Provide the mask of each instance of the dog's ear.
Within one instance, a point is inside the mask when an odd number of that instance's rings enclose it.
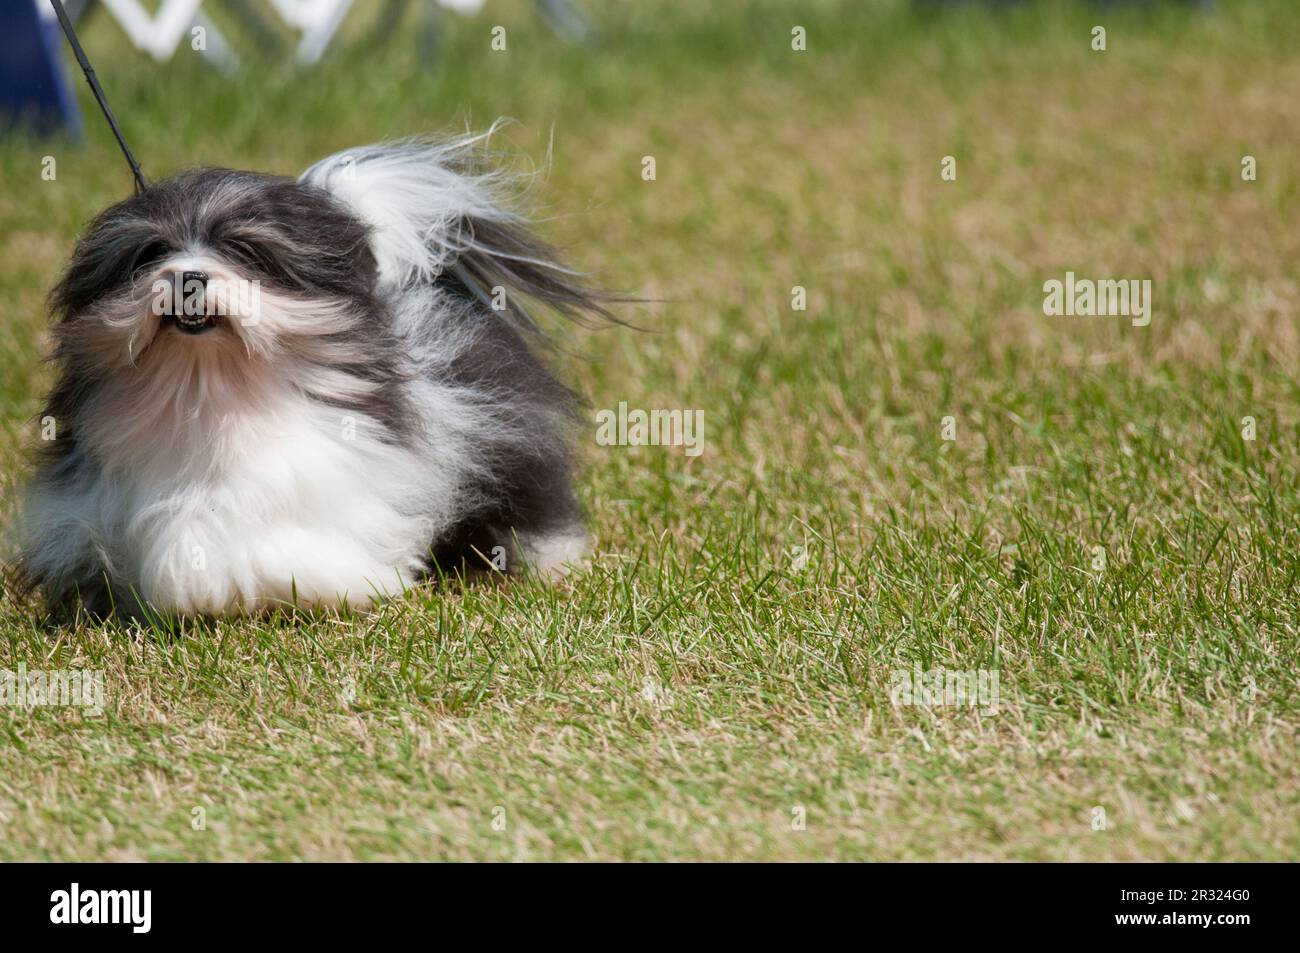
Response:
[[[589,285],[581,275],[564,266],[554,248],[534,237],[522,223],[467,217],[461,222],[462,249],[437,283],[455,284],[493,310],[502,312],[526,327],[535,328],[536,324],[529,310],[530,303],[537,303],[579,323],[588,324],[618,321],[605,305],[619,299]]]

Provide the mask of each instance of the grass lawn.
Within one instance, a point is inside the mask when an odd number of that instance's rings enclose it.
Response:
[[[590,566],[556,586],[534,580],[430,584],[370,615],[186,623],[173,631],[117,625],[42,626],[34,602],[0,596],[0,668],[103,670],[105,710],[0,707],[0,859],[665,859],[1279,860],[1300,857],[1300,384],[1300,56],[1300,9],[1288,2],[1224,2],[1212,13],[1037,5],[921,16],[904,4],[764,3],[590,3],[605,32],[589,49],[564,46],[518,1],[446,23],[440,66],[422,64],[413,32],[366,53],[350,47],[305,73],[262,65],[227,83],[183,51],[166,67],[129,55],[106,21],[87,29],[87,45],[146,174],[211,163],[294,174],[329,151],[378,139],[517,120],[498,143],[544,171],[532,189],[547,235],[608,284],[656,301],[624,312],[646,332],[557,327],[558,361],[591,403],[581,484],[596,543]],[[0,138],[0,521],[12,519],[47,372],[44,299],[82,222],[131,188],[126,168],[86,94],[87,143]],[[1121,317],[1045,316],[1043,283],[1066,275],[1152,280],[1150,326]],[[704,449],[599,446],[593,413],[628,406],[704,410]],[[997,673],[997,706],[893,704],[899,671]],[[496,23],[508,27],[506,52],[488,47]],[[1107,26],[1107,51],[1090,49],[1095,23]],[[807,28],[807,51],[791,50],[792,26]],[[57,179],[41,178],[44,155],[57,158]]]

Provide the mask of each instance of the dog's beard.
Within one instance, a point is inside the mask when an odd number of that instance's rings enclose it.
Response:
[[[226,457],[221,451],[237,431],[276,425],[290,394],[314,396],[326,403],[345,404],[364,399],[375,384],[339,369],[355,360],[343,340],[357,319],[349,302],[287,293],[262,285],[212,256],[189,256],[170,260],[137,277],[125,292],[104,300],[60,328],[60,350],[92,388],[78,429],[87,445],[103,463],[136,471],[169,467],[181,474],[219,469]],[[174,276],[197,271],[208,276],[202,296],[176,297]],[[211,322],[203,333],[186,333],[180,322]]]

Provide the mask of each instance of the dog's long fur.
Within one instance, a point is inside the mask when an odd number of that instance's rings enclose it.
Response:
[[[572,487],[567,431],[574,414],[574,396],[549,373],[529,343],[535,332],[525,298],[570,315],[605,313],[595,297],[499,198],[499,174],[476,168],[478,139],[381,145],[340,153],[314,165],[297,181],[215,168],[184,173],[109,208],[89,226],[52,298],[59,377],[44,413],[56,426],[25,507],[22,572],[57,605],[79,597],[95,612],[143,605],[179,614],[222,614],[288,604],[365,606],[414,582],[436,562],[455,562],[475,552],[549,570],[581,557],[586,537]],[[207,304],[231,278],[261,282],[257,314],[230,313],[211,331],[193,337],[167,325],[148,305],[155,280],[192,268],[211,275]]]

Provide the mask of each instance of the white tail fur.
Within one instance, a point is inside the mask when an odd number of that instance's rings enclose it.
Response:
[[[337,153],[312,165],[299,180],[326,189],[349,205],[373,229],[372,248],[377,260],[381,283],[400,283],[433,280],[461,254],[479,247],[466,223],[474,220],[515,225],[522,221],[498,199],[509,174],[499,171],[474,172],[473,160],[477,150],[495,131],[496,126],[484,133],[460,137],[442,142],[408,141],[371,145]]]

